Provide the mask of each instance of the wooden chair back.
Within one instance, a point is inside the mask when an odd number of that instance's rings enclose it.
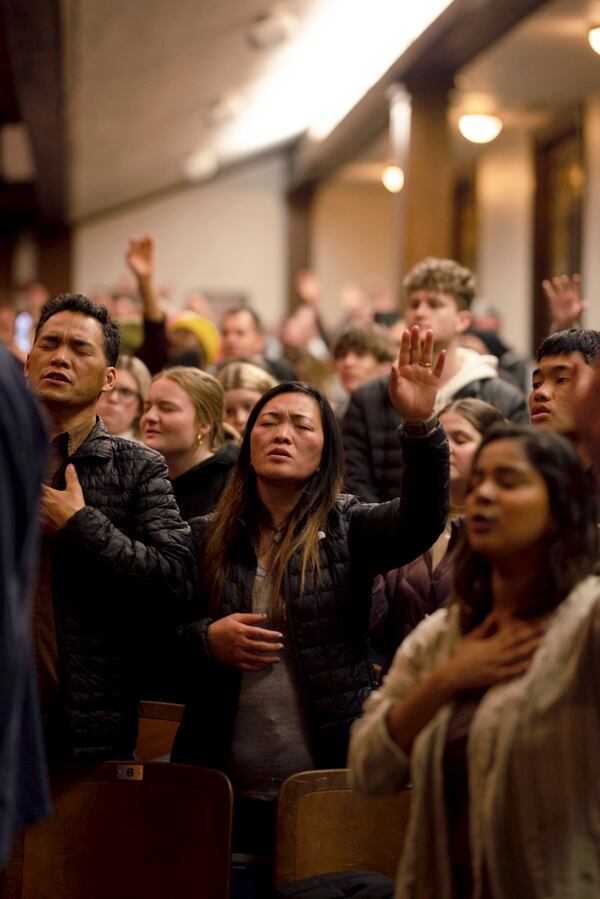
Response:
[[[71,774],[52,779],[53,813],[47,820],[32,825],[17,842],[3,880],[2,899],[166,899],[228,899],[231,861],[231,834],[233,797],[230,782],[221,772],[197,767],[161,763],[147,764],[109,762],[75,777]]]
[[[176,733],[183,714],[184,706],[179,704],[147,701],[142,701],[139,706],[139,723],[138,738],[135,751],[137,760],[141,762],[150,762],[170,755]]]
[[[350,788],[346,768],[298,773],[287,779],[282,786],[278,797],[276,835],[274,881],[276,886],[331,872],[364,869],[395,877],[408,822],[410,793],[408,789],[389,797],[367,797]]]

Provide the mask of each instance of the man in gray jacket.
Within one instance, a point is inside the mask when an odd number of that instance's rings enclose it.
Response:
[[[98,396],[114,387],[120,332],[104,308],[79,295],[63,295],[49,301],[43,308],[25,370],[29,383],[48,411],[50,439],[49,460],[42,492],[42,547],[37,587],[34,598],[33,631],[38,680],[47,747],[51,759],[131,757],[136,742],[141,652],[147,634],[161,628],[166,632],[183,618],[192,587],[194,566],[190,530],[180,517],[162,456],[141,445],[109,436],[94,410]]]

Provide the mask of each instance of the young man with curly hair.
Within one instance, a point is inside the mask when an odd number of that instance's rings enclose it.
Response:
[[[423,334],[430,327],[434,332],[435,352],[446,351],[446,362],[436,403],[436,411],[454,399],[476,397],[494,405],[511,421],[524,423],[528,421],[527,402],[521,391],[498,376],[496,359],[459,346],[459,337],[471,323],[470,307],[475,295],[475,279],[473,273],[453,260],[428,257],[415,266],[404,279],[404,301],[403,314],[408,328],[418,325]],[[377,378],[358,388],[352,395],[342,425],[347,471],[347,490],[366,502],[379,502],[397,497],[401,478],[402,459],[396,432],[401,422],[388,397],[385,378]]]

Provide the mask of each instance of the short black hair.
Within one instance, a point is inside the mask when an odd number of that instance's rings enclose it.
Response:
[[[591,329],[569,329],[554,333],[543,339],[536,352],[536,358],[539,363],[543,357],[554,355],[567,355],[578,351],[585,359],[588,365],[593,365],[600,355],[600,331]]]
[[[61,294],[47,301],[42,307],[39,321],[36,327],[34,338],[34,343],[42,328],[51,317],[60,312],[67,311],[76,312],[95,319],[99,322],[103,330],[104,355],[108,366],[115,366],[119,355],[121,336],[120,324],[112,320],[106,306],[94,303],[88,297],[78,294]]]
[[[256,331],[261,334],[264,334],[264,325],[261,318],[257,312],[250,306],[239,305],[230,308],[225,311],[222,317],[221,324],[222,325],[226,318],[232,315],[235,315],[243,312],[247,312],[253,321]]]

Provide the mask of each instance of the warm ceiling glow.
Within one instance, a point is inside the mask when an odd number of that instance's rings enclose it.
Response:
[[[460,117],[458,124],[459,129],[462,135],[468,140],[475,143],[487,143],[495,139],[499,134],[503,126],[501,119],[494,115],[480,114],[465,114]]]
[[[588,38],[591,47],[596,53],[600,54],[600,26],[595,26],[589,29]]]
[[[410,45],[453,0],[422,0],[417,4],[402,3],[397,0],[370,0],[369,4],[346,0],[321,0],[308,6],[311,11],[301,21],[297,33],[285,46],[285,51],[266,57],[261,77],[245,91],[243,108],[233,122],[228,125],[215,143],[214,148],[222,161],[230,161],[298,136],[307,128],[312,138],[324,139]],[[332,67],[332,47],[335,48],[335,66]]]
[[[405,176],[403,171],[398,165],[389,165],[382,171],[381,180],[387,190],[393,193],[397,193],[401,191],[404,185]]]

